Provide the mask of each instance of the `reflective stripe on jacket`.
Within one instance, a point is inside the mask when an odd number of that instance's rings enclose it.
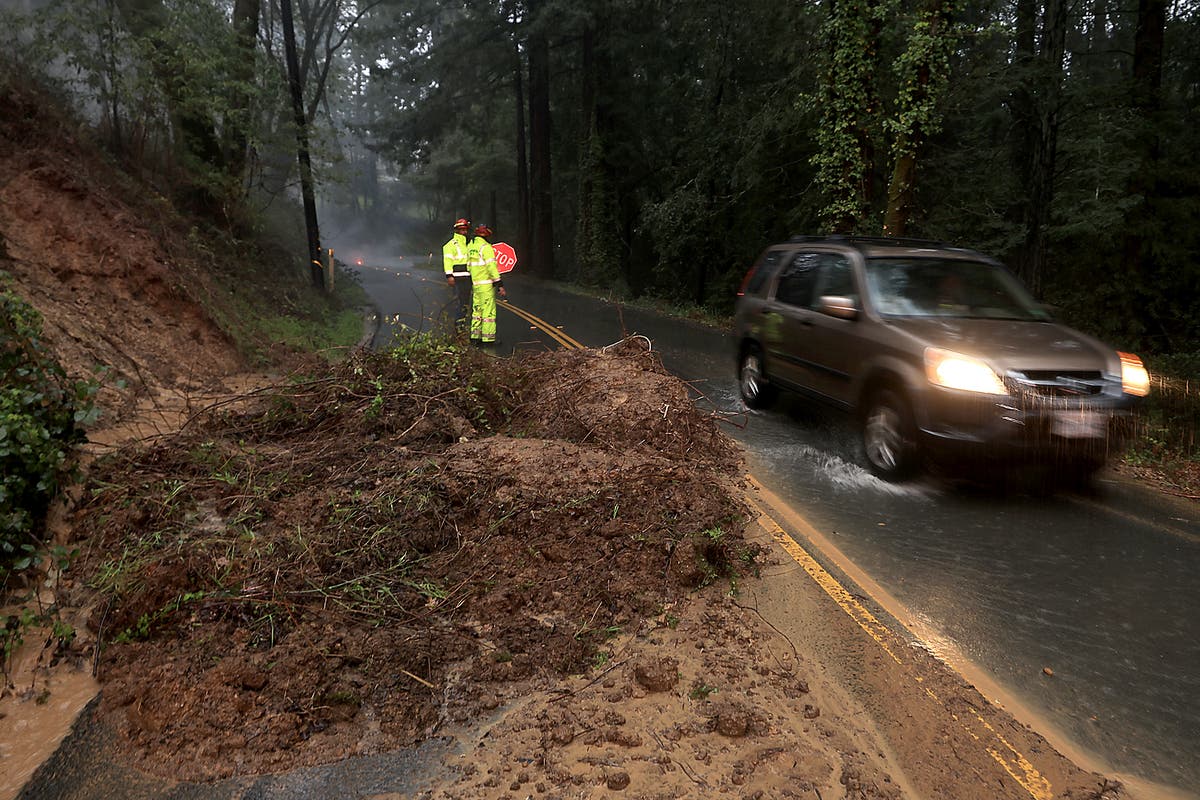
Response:
[[[500,280],[494,248],[485,238],[476,236],[468,246],[468,264],[472,277],[473,284],[493,283]]]
[[[464,235],[456,233],[443,246],[444,271],[447,276],[465,277],[470,274],[467,266],[469,258],[468,247],[468,241]]]

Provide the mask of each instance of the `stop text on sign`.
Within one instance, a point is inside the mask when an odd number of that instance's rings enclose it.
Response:
[[[512,270],[515,266],[517,262],[517,257],[513,248],[509,245],[505,243],[496,243],[493,248],[496,258],[498,272],[503,274]]]

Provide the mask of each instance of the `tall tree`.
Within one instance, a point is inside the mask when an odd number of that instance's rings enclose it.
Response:
[[[235,81],[231,95],[231,105],[226,126],[226,160],[231,176],[240,184],[244,181],[247,155],[253,113],[251,88],[256,76],[257,42],[259,28],[260,0],[235,0],[232,15],[233,34],[238,55],[234,75]]]
[[[580,48],[580,134],[578,164],[578,195],[576,217],[575,247],[578,273],[582,281],[590,285],[599,285],[623,293],[627,290],[618,206],[615,189],[616,182],[607,143],[611,135],[612,117],[609,94],[600,87],[609,82],[611,45],[606,41],[612,29],[607,9],[599,7],[585,23]]]
[[[1132,290],[1129,294],[1129,304],[1138,308],[1147,300],[1153,300],[1154,290],[1147,286],[1147,279],[1151,279],[1156,270],[1154,247],[1147,247],[1147,239],[1161,233],[1161,227],[1154,223],[1159,199],[1158,163],[1161,151],[1159,124],[1162,105],[1161,89],[1166,5],[1165,0],[1139,0],[1132,65],[1130,106],[1133,112],[1135,128],[1139,134],[1134,155],[1134,168],[1129,183],[1130,208],[1126,215],[1125,233],[1122,244],[1121,265],[1124,279]]]
[[[531,220],[531,250],[530,267],[533,274],[546,278],[553,277],[555,273],[553,221],[553,203],[549,44],[544,28],[536,27],[531,31],[527,44],[529,80],[530,156],[531,167],[530,198]]]
[[[529,252],[531,240],[529,169],[527,151],[526,106],[523,75],[524,64],[519,45],[514,45],[513,71],[515,124],[517,221],[516,236],[518,252],[522,254]]]
[[[291,0],[280,0],[280,6],[288,81],[297,141],[297,159],[299,165],[303,204],[311,271],[314,284],[319,285],[323,284],[323,273],[321,268],[322,252],[315,199],[308,131],[308,121],[305,113],[300,71],[292,12]]]
[[[116,0],[124,22],[133,35],[146,44],[151,57],[151,66],[165,97],[175,130],[179,156],[192,179],[187,198],[198,208],[213,212],[219,211],[222,199],[211,183],[201,178],[208,170],[221,171],[224,167],[223,152],[217,133],[217,124],[209,105],[205,102],[212,90],[213,76],[205,74],[184,56],[191,43],[175,35],[181,31],[174,24],[173,15],[160,0]]]
[[[828,230],[838,233],[850,233],[862,226],[873,204],[872,170],[875,158],[875,142],[881,106],[875,80],[880,64],[882,22],[889,16],[889,0],[831,0],[824,30],[829,47],[827,76],[821,92],[822,125],[817,132],[820,149],[814,161],[818,169],[818,179],[828,200],[823,216]]]
[[[892,149],[894,164],[888,194],[883,230],[885,235],[899,237],[907,235],[910,220],[916,208],[916,189],[918,157],[926,138],[936,133],[940,125],[940,106],[941,94],[950,74],[950,58],[956,43],[950,26],[955,5],[954,0],[926,0],[910,37],[908,46],[896,64],[899,81],[899,94],[895,113],[886,126],[893,137]]]
[[[1042,17],[1039,37],[1036,0],[1018,0],[1016,64],[1022,79],[1013,96],[1012,106],[1018,134],[1014,158],[1021,185],[1018,207],[1023,230],[1023,240],[1014,257],[1017,274],[1039,295],[1046,276],[1046,237],[1053,209],[1058,152],[1059,129],[1065,108],[1065,46],[1068,28],[1068,0],[1047,0]]]

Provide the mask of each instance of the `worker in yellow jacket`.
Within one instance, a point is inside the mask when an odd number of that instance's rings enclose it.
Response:
[[[443,254],[444,270],[448,284],[455,289],[456,293],[454,318],[456,327],[461,330],[466,328],[472,301],[471,274],[468,265],[469,256],[468,247],[470,240],[470,221],[464,218],[455,220],[453,236],[443,245]]]
[[[470,330],[471,341],[483,344],[493,344],[496,339],[496,292],[503,298],[507,295],[498,271],[494,249],[487,239],[492,235],[492,230],[486,225],[481,224],[474,229],[475,236],[468,246],[468,265],[471,276],[472,290],[472,308]]]

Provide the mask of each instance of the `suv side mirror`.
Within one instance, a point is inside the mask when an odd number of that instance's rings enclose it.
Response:
[[[819,312],[841,319],[852,320],[857,318],[858,314],[857,302],[853,298],[846,296],[823,295],[819,298],[817,306]]]

